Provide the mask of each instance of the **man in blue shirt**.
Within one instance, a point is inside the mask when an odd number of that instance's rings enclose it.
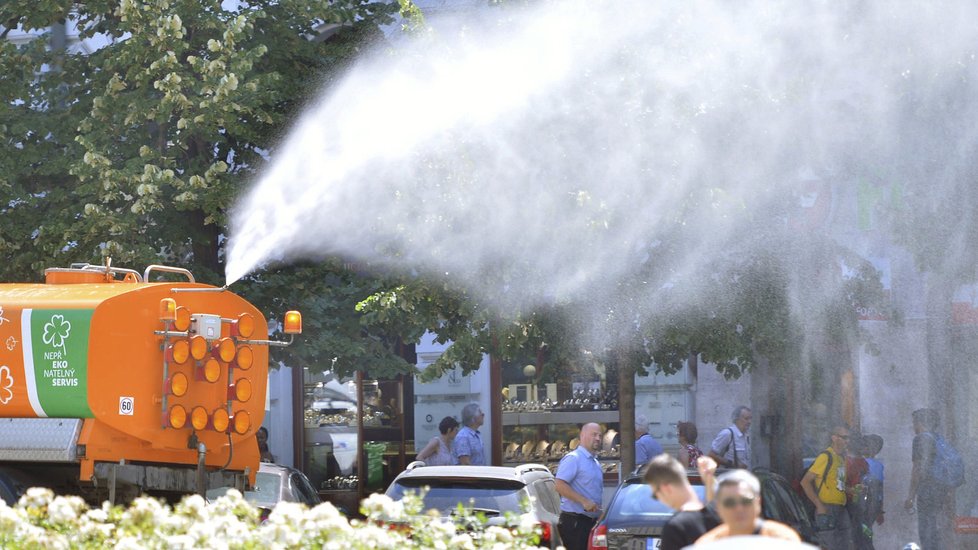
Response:
[[[603,485],[603,473],[596,456],[602,445],[602,429],[597,423],[588,423],[581,428],[578,447],[563,457],[560,462],[556,475],[556,488],[561,497],[558,531],[566,550],[586,550],[589,534],[601,512]]]
[[[478,403],[470,403],[464,407],[461,414],[463,427],[458,432],[453,443],[453,453],[456,463],[462,465],[486,465],[483,443],[478,429],[484,422],[484,413]]]
[[[644,466],[653,458],[663,453],[663,449],[660,443],[653,438],[648,432],[648,419],[643,415],[638,415],[635,420],[635,443],[636,447],[635,456],[635,466],[637,470]]]

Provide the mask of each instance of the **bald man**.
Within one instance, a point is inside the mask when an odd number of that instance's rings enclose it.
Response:
[[[603,482],[603,473],[596,456],[602,444],[602,429],[597,423],[588,423],[581,428],[578,447],[563,457],[560,462],[556,475],[556,489],[561,497],[558,531],[567,550],[586,550],[588,536],[601,513]]]

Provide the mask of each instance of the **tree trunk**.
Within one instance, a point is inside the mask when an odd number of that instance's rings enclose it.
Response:
[[[497,354],[491,354],[489,366],[490,368],[490,398],[491,420],[492,418],[490,441],[495,442],[503,442],[502,383],[502,362]],[[490,465],[502,466],[502,446],[494,443],[491,447],[491,460]]]
[[[618,377],[618,396],[620,420],[619,436],[620,435],[621,478],[625,479],[635,468],[635,367],[630,362],[624,350],[618,350],[615,355],[615,360],[617,364]]]
[[[955,433],[955,393],[952,389],[953,364],[951,348],[951,321],[950,316],[952,307],[954,284],[940,274],[933,273],[928,275],[927,284],[927,326],[926,330],[928,365],[921,378],[927,385],[928,406],[940,411],[943,431],[953,437]]]

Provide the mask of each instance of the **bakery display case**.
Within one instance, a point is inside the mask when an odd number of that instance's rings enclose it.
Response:
[[[619,422],[617,392],[614,388],[604,389],[601,380],[590,380],[569,384],[552,384],[553,388],[543,385],[521,384],[516,387],[506,386],[503,391],[502,417],[503,435],[503,465],[516,465],[524,463],[538,463],[546,465],[552,472],[556,472],[560,459],[578,446],[580,427],[587,422],[598,422],[605,430],[601,449],[597,454],[607,482],[617,482],[620,457],[618,432]],[[568,387],[569,391],[561,392],[562,386]]]

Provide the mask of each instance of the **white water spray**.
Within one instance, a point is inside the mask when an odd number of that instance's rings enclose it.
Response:
[[[668,268],[648,270],[650,295],[710,271],[706,264],[741,247],[766,228],[784,226],[805,201],[807,180],[880,172],[920,151],[904,151],[904,137],[918,132],[921,121],[905,114],[908,94],[924,104],[946,101],[948,93],[974,94],[974,83],[959,83],[963,75],[975,76],[976,8],[962,1],[917,7],[860,3],[586,1],[553,2],[532,10],[500,9],[501,21],[436,42],[422,41],[390,56],[380,53],[363,63],[306,115],[274,155],[272,166],[234,212],[227,268],[228,284],[269,262],[335,254],[405,271],[414,270],[449,277],[507,308],[523,308],[595,292],[603,301],[595,316],[616,308],[616,284],[636,267],[668,262]],[[678,231],[684,232],[684,251],[666,253],[664,244]],[[971,106],[953,116],[975,115]]]

